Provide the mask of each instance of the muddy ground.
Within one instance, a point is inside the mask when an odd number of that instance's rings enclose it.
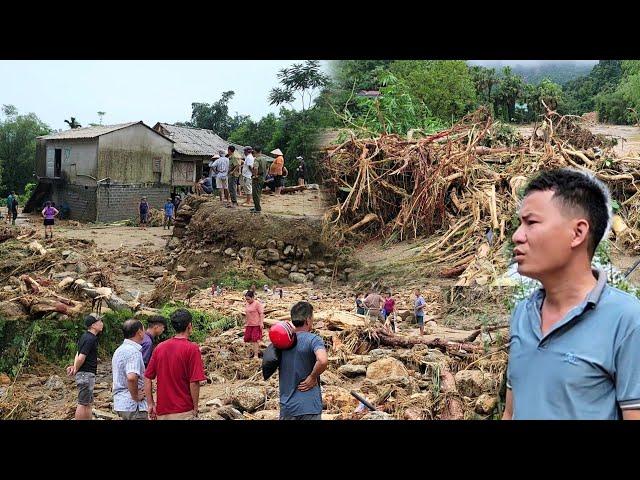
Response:
[[[354,388],[384,406],[386,418],[426,419],[433,418],[490,418],[494,415],[507,353],[499,350],[489,356],[461,354],[446,356],[441,349],[419,344],[411,348],[374,347],[324,319],[316,327],[330,347],[330,368],[323,376],[324,418],[329,419],[362,417],[353,413],[359,403],[347,393]],[[301,298],[311,301],[319,313],[355,311],[354,294],[372,287],[391,289],[401,311],[411,311],[411,292],[414,287],[422,288],[428,303],[430,324],[427,339],[447,338],[461,341],[481,324],[502,325],[508,320],[508,311],[498,292],[478,294],[453,288],[454,279],[417,276],[412,266],[404,261],[411,258],[426,241],[422,240],[393,244],[377,241],[357,245],[351,254],[358,267],[348,282],[335,281],[327,285],[281,283],[285,291],[283,300],[262,291],[259,295],[273,319]],[[201,389],[200,410],[204,419],[277,419],[277,375],[266,382],[262,380],[259,361],[249,359],[242,338],[242,325],[209,337],[202,346],[209,381]],[[94,242],[83,247],[83,254],[93,257],[97,265],[110,271],[118,293],[129,291],[152,292],[170,262],[170,250],[164,248],[172,234],[161,227],[140,228],[120,225],[84,225],[71,221],[59,221],[56,226],[54,242],[40,241],[45,248],[56,248],[56,242],[80,240]],[[21,400],[13,406],[13,418],[46,419],[71,419],[75,410],[76,390],[73,379],[67,377],[62,367],[46,362],[36,355],[17,380],[0,375],[0,398],[13,383],[14,392]],[[324,212],[327,200],[318,191],[307,191],[279,197],[263,195],[264,213],[317,221]],[[100,358],[96,388],[95,417],[101,419],[115,419],[112,411],[110,358]],[[227,290],[225,298],[213,298],[208,290],[201,289],[188,301],[206,311],[242,311],[241,291]],[[464,410],[463,416],[451,416],[450,396],[440,394],[447,375],[455,375],[460,391],[457,397]],[[505,328],[481,335],[473,341],[477,348],[506,341]],[[412,338],[420,337],[410,315],[403,315],[398,324],[400,335]],[[18,223],[23,229],[33,224],[38,230],[29,240],[43,237],[40,218],[21,214]],[[624,270],[638,259],[613,250],[613,264]],[[176,299],[187,300],[184,289],[174,291]],[[629,279],[640,284],[640,268]]]

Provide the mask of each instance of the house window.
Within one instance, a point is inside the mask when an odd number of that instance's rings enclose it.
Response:
[[[153,158],[153,173],[161,173],[162,171],[162,165],[161,158]]]

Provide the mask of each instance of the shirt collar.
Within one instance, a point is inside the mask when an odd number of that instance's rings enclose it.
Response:
[[[123,343],[124,344],[130,345],[134,346],[137,350],[141,350],[142,348],[142,346],[136,342],[129,339],[125,339]]]
[[[597,281],[596,285],[589,293],[586,298],[585,303],[588,304],[597,305],[606,286],[607,278],[606,272],[602,269],[592,268],[592,272]],[[534,294],[532,298],[537,305],[544,299],[545,293],[544,288],[539,288]]]

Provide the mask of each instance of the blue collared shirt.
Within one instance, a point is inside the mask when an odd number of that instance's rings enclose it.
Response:
[[[606,273],[601,270],[593,270],[598,283],[582,303],[575,307],[544,336],[541,329],[541,308],[545,293],[540,289],[518,304],[511,317],[510,350],[506,386],[512,390],[513,404],[513,419],[594,419],[613,420],[621,418],[621,409],[640,409],[640,301],[635,297],[606,284]]]
[[[138,388],[141,393],[144,387],[144,374],[145,368],[141,351],[141,345],[129,339],[125,339],[121,345],[115,351],[112,358],[113,394],[113,411],[120,412],[147,411],[147,404],[145,399],[139,402],[132,398],[127,385],[127,374],[134,373],[138,375]]]

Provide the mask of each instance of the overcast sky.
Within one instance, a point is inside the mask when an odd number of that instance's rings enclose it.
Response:
[[[64,120],[74,116],[84,127],[91,123],[99,123],[98,111],[106,112],[103,124],[113,124],[141,120],[151,127],[157,122],[173,123],[190,119],[192,102],[211,103],[219,99],[223,91],[232,90],[236,93],[230,104],[230,112],[249,115],[256,120],[271,112],[277,112],[279,108],[268,105],[267,97],[271,88],[277,86],[277,74],[280,69],[302,61],[283,60],[221,61],[35,61],[0,61],[0,104],[14,104],[20,113],[35,112],[42,121],[55,129],[68,129]]]

